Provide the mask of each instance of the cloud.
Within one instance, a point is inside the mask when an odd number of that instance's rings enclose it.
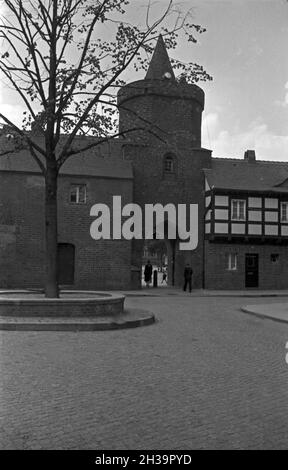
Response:
[[[284,100],[286,107],[288,104],[288,81],[287,81],[285,85],[285,88],[287,91],[286,91]]]
[[[275,160],[288,161],[288,136],[277,135],[270,131],[268,127],[264,122],[256,121],[249,126],[247,130],[233,133],[221,127],[220,119],[218,113],[212,113],[205,116],[203,123],[203,136],[202,143],[203,147],[209,148],[213,151],[213,155],[219,157],[243,158],[245,150],[253,148],[256,152],[256,157],[260,160]]]
[[[0,104],[1,114],[2,114],[7,118],[14,124],[22,128],[23,111],[26,110],[22,107],[18,105],[2,104]]]
[[[0,112],[6,117],[13,123],[19,126],[22,126],[23,112],[25,109],[23,106],[4,103],[4,91],[2,87],[0,81]]]
[[[288,106],[288,80],[285,84],[284,89],[285,87],[285,92],[284,99],[281,101],[277,100],[274,102],[277,106],[286,107]]]

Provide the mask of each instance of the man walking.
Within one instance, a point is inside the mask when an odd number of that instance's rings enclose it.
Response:
[[[189,263],[187,263],[184,270],[184,286],[183,290],[186,291],[187,285],[188,283],[189,289],[190,294],[192,290],[192,276],[193,272],[192,268],[191,268]]]

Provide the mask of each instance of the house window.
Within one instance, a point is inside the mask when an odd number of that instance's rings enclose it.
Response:
[[[278,263],[279,259],[279,254],[271,254],[270,258],[272,263]]]
[[[86,185],[83,184],[79,185],[74,184],[70,186],[70,202],[76,204],[85,204],[86,202],[87,196]]]
[[[228,253],[226,256],[226,269],[230,271],[234,271],[237,270],[237,254],[235,253]]]
[[[244,200],[239,200],[233,199],[235,200],[232,200],[231,212],[231,216],[232,220],[237,220],[242,221],[246,219],[246,201]]]
[[[288,222],[288,202],[281,202],[281,222]]]
[[[170,154],[169,154],[165,156],[164,161],[164,172],[167,173],[174,173],[175,171],[175,162],[173,156]]]

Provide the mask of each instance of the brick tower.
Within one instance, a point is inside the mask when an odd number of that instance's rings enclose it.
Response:
[[[146,204],[198,204],[199,216],[198,248],[193,251],[179,251],[179,241],[166,241],[169,261],[168,276],[170,284],[180,286],[183,281],[183,272],[185,263],[190,261],[194,272],[194,286],[199,288],[203,285],[204,203],[204,179],[203,168],[210,168],[211,162],[211,151],[201,148],[201,128],[202,114],[204,107],[204,91],[196,85],[176,80],[162,36],[160,35],[145,79],[128,84],[118,92],[118,103],[120,115],[119,122],[120,131],[129,130],[129,142],[124,147],[124,158],[132,161],[134,172],[134,202],[142,207]],[[143,245],[143,241],[135,241],[133,244],[132,265],[141,267]]]

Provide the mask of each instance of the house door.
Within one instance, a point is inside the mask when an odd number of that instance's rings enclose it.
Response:
[[[258,279],[259,275],[258,270],[258,254],[246,254],[245,261],[245,287],[249,288],[257,288],[258,286]]]
[[[75,249],[74,245],[66,243],[59,243],[58,246],[58,283],[64,285],[70,285],[74,283],[75,258]]]

